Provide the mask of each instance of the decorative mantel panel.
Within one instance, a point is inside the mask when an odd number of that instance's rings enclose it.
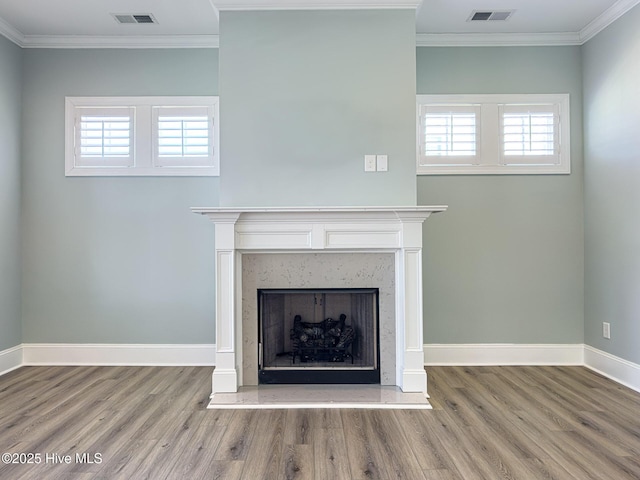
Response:
[[[396,334],[395,357],[396,384],[405,392],[426,392],[427,381],[423,363],[422,266],[422,224],[431,214],[446,210],[447,206],[411,206],[407,207],[343,207],[235,208],[231,207],[209,208],[192,208],[193,212],[207,216],[215,223],[216,277],[216,365],[212,379],[212,394],[234,392],[243,384],[242,299],[242,253],[293,253],[347,252],[355,254],[369,252],[391,252],[395,254],[395,327]]]

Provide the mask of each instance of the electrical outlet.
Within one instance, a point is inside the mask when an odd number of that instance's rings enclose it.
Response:
[[[610,323],[606,322],[603,322],[603,337],[606,339],[610,339]]]

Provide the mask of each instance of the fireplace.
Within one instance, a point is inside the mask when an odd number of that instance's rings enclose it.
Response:
[[[242,286],[241,293],[241,310],[242,377],[243,385],[259,385],[259,340],[258,323],[259,313],[258,290],[300,291],[326,292],[328,285],[333,289],[378,291],[377,316],[379,344],[378,353],[381,385],[396,385],[396,371],[395,367],[396,351],[395,254],[387,252],[329,252],[325,251],[291,252],[272,251],[259,253],[247,252],[241,254],[240,282]],[[321,312],[311,314],[298,311],[292,315],[301,314],[304,321],[312,320],[311,315],[315,315],[314,319],[323,320],[332,315],[338,319],[343,312],[329,311],[324,319]]]
[[[378,320],[378,289],[365,289],[338,288],[334,289],[258,289],[258,376],[260,384],[343,384],[380,383]]]
[[[424,368],[422,298],[422,224],[431,214],[446,210],[445,206],[409,206],[405,207],[285,207],[257,208],[235,207],[193,208],[193,212],[208,216],[215,224],[216,278],[216,310],[215,315],[216,349],[215,367],[212,377],[212,394],[237,392],[239,386],[259,385],[258,289],[324,289],[328,286],[351,289],[379,289],[378,329],[379,333],[378,366],[380,373],[380,384],[397,386],[404,392],[427,392],[427,378]]]

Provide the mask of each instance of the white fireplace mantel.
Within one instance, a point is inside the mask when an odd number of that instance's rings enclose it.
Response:
[[[193,213],[205,215],[215,223],[216,279],[216,358],[212,381],[212,394],[237,392],[239,386],[244,385],[242,371],[242,254],[247,253],[297,253],[348,252],[353,253],[376,252],[391,252],[395,254],[395,319],[396,333],[395,360],[396,384],[405,392],[426,392],[427,381],[423,363],[422,266],[422,224],[431,214],[446,210],[447,206],[401,206],[397,207],[283,207],[261,208],[228,207],[192,208]]]

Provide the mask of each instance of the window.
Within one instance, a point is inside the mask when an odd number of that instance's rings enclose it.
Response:
[[[418,95],[417,103],[418,174],[557,174],[570,173],[569,98],[567,94],[554,95]]]
[[[180,176],[219,175],[218,97],[66,97],[66,138],[65,169],[67,176]]]
[[[191,165],[205,166],[210,160],[212,155],[211,116],[207,107],[153,107],[153,119],[154,131],[158,133],[154,144],[155,148],[154,159],[159,166],[183,166],[185,162]]]
[[[472,105],[421,105],[420,119],[422,123],[420,131],[421,138],[421,155],[425,163],[432,165],[451,164],[473,164],[477,162],[478,154],[477,142],[479,121],[478,117],[479,107]]]
[[[501,105],[499,109],[500,114],[502,153],[504,164],[522,163],[529,164],[534,163],[552,165],[558,163],[559,151],[556,132],[559,131],[558,119],[559,115],[557,105]]]

